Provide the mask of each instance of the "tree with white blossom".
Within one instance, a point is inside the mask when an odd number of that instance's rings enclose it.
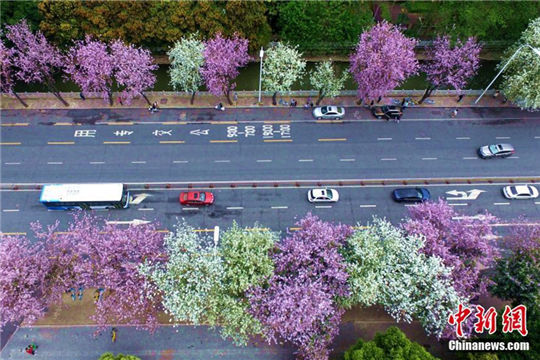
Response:
[[[333,98],[339,95],[344,86],[345,82],[349,76],[348,72],[345,71],[339,76],[335,73],[332,61],[324,61],[318,63],[315,69],[310,73],[310,81],[312,86],[319,91],[319,95],[315,105],[319,105],[324,97],[328,97]]]
[[[200,71],[204,63],[204,44],[201,40],[197,39],[198,34],[193,34],[183,38],[175,43],[168,53],[170,64],[169,75],[170,73],[170,83],[174,89],[192,93],[190,102],[193,104],[195,95],[199,89],[203,82]]]
[[[302,55],[297,49],[297,47],[288,45],[281,42],[278,42],[266,50],[263,61],[262,84],[264,89],[273,93],[273,104],[277,105],[276,98],[278,92],[286,92],[290,91],[292,86],[304,73],[306,65],[306,61],[302,59]]]

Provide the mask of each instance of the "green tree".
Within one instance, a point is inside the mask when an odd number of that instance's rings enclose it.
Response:
[[[313,87],[319,91],[319,96],[316,102],[318,106],[325,96],[332,98],[337,97],[344,86],[344,84],[349,75],[347,71],[343,71],[342,75],[338,77],[334,71],[333,65],[331,61],[324,61],[318,63],[315,69],[311,73],[310,80]]]
[[[365,341],[361,339],[354,345],[347,350],[344,355],[344,360],[383,360],[387,359],[398,360],[434,360],[438,359],[428,352],[418,343],[410,341],[406,336],[399,328],[393,326],[388,328],[385,333],[377,333],[372,341]]]
[[[540,17],[531,21],[529,25],[522,35],[518,42],[512,46],[507,50],[498,67],[502,68],[519,48],[523,46],[508,65],[502,76],[501,88],[507,98],[521,107],[529,109],[540,109],[540,55],[527,46],[531,46],[540,51]]]
[[[39,29],[39,24],[42,19],[38,9],[39,0],[32,0],[30,1],[2,1],[1,6],[1,22],[0,27],[3,28],[7,25],[13,25],[19,22],[20,20],[25,19],[33,32]]]
[[[253,1],[237,0],[230,0],[225,2],[225,10],[227,15],[226,20],[226,30],[225,34],[232,36],[236,31],[241,37],[249,40],[249,52],[254,53],[258,51],[261,46],[266,46],[270,40],[272,35],[272,31],[266,17],[266,7],[263,1],[257,0]]]
[[[195,33],[176,42],[174,46],[168,53],[170,61],[170,66],[169,70],[170,76],[170,83],[174,89],[192,93],[191,100],[192,105],[196,93],[202,84],[202,80],[200,70],[204,62],[204,57],[203,53],[204,47],[204,43],[196,38],[199,36]]]
[[[361,32],[373,24],[372,11],[367,2],[349,1],[334,2],[330,1],[284,1],[279,4],[279,18],[280,34],[282,41],[297,45],[300,51],[304,51],[313,54],[340,53],[348,53],[355,45]]]
[[[98,360],[142,360],[138,357],[133,355],[125,355],[121,353],[120,353],[116,355],[110,352],[106,352],[101,355]]]

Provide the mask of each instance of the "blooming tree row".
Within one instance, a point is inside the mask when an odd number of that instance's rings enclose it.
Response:
[[[96,311],[92,318],[101,328],[113,322],[128,323],[151,330],[156,329],[158,312],[165,311],[173,322],[186,322],[197,325],[220,326],[222,336],[244,346],[252,335],[262,335],[270,342],[287,341],[296,346],[298,358],[327,359],[333,339],[337,335],[343,312],[353,306],[382,305],[396,321],[419,320],[427,333],[446,338],[453,335],[447,325],[448,316],[461,304],[468,306],[473,304],[490,283],[482,269],[492,268],[497,254],[490,225],[496,220],[487,213],[473,219],[463,218],[443,201],[422,204],[409,209],[409,217],[399,227],[375,217],[368,226],[354,230],[350,226],[329,223],[309,214],[297,223],[300,229],[278,241],[277,234],[256,225],[254,229],[241,228],[235,224],[221,233],[218,244],[205,237],[183,222],[164,238],[154,223],[125,228],[109,225],[85,213],[76,216],[66,232],[58,233],[59,223],[44,228],[39,224],[32,225],[38,242],[32,243],[22,237],[5,237],[0,243],[0,286],[2,290],[0,316],[2,323],[34,320],[42,316],[49,305],[59,303],[63,293],[72,288],[105,288],[104,297],[96,303]],[[505,298],[515,297],[525,288],[522,298],[533,305],[539,290],[524,268],[537,260],[527,251],[538,248],[538,230],[514,230],[520,240],[517,255],[499,261],[493,292]],[[505,285],[508,276],[521,283]]]

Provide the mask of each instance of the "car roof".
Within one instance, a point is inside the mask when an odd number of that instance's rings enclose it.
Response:
[[[533,191],[532,190],[530,185],[518,185],[514,186],[515,189],[518,194],[529,194]]]
[[[400,188],[395,190],[398,194],[399,195],[405,197],[418,196],[418,192],[421,191],[420,188]]]
[[[502,150],[514,150],[513,146],[510,144],[496,144],[502,148]]]

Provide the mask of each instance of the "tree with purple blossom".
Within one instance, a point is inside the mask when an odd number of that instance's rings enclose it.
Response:
[[[432,46],[428,48],[426,56],[429,60],[422,66],[422,70],[426,73],[430,84],[419,102],[421,103],[432,94],[432,92],[442,86],[446,86],[451,87],[459,91],[465,87],[468,80],[476,74],[479,67],[479,56],[482,46],[478,44],[474,37],[470,37],[464,44],[459,40],[452,46],[449,36],[438,37],[434,42]]]
[[[231,106],[230,92],[236,87],[236,83],[230,82],[237,77],[239,73],[238,68],[245,66],[250,60],[248,53],[248,39],[240,38],[237,33],[230,39],[222,37],[221,33],[217,33],[213,39],[206,41],[203,53],[205,61],[201,69],[201,74],[210,93],[216,96],[220,96],[225,95],[228,101]]]
[[[389,91],[400,85],[406,78],[418,72],[419,66],[414,50],[417,43],[415,39],[405,37],[397,27],[384,21],[361,34],[354,53],[350,55],[350,71],[358,86],[357,94],[361,101],[373,100],[383,96]]]
[[[320,220],[315,216],[308,214],[296,224],[302,228],[283,240],[277,247],[276,252],[273,256],[275,267],[274,275],[270,278],[267,286],[254,287],[247,292],[251,307],[251,313],[264,324],[263,333],[269,341],[277,341],[278,337],[291,342],[297,346],[299,358],[316,360],[328,358],[330,344],[338,331],[338,326],[344,310],[338,306],[335,299],[348,295],[347,274],[342,256],[339,249],[353,230],[348,226],[331,224]]]
[[[13,61],[13,56],[14,50],[6,47],[2,38],[3,34],[0,30],[0,92],[14,95],[25,107],[29,107],[19,96],[14,90],[14,77],[15,67]]]
[[[13,44],[12,60],[18,70],[15,73],[16,78],[26,83],[36,82],[45,83],[53,94],[66,106],[70,106],[61,96],[56,87],[55,81],[53,76],[55,72],[63,68],[64,62],[64,58],[59,50],[48,42],[44,35],[38,30],[34,35],[31,31],[25,19],[16,24],[6,26],[7,30],[6,36]]]
[[[494,235],[490,226],[496,221],[495,217],[486,212],[474,218],[468,217],[463,217],[443,200],[436,202],[428,202],[409,208],[409,219],[401,226],[411,235],[422,235],[426,238],[422,251],[427,255],[439,256],[445,265],[452,268],[452,274],[453,286],[461,296],[473,299],[485,293],[490,281],[481,271],[492,266],[497,252],[493,239]]]

